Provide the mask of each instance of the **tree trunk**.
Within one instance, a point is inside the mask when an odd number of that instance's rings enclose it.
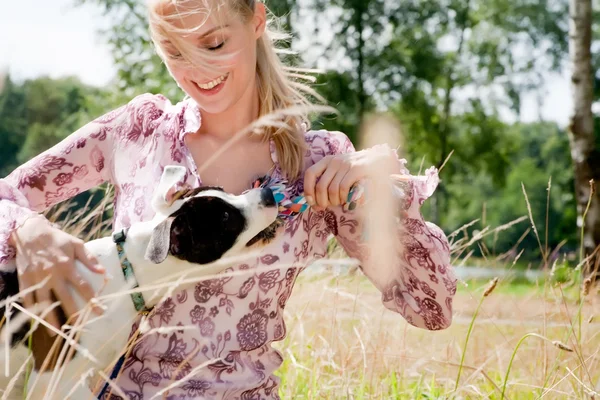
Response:
[[[598,190],[594,191],[594,183],[600,182],[600,152],[596,148],[594,132],[594,122],[592,110],[593,96],[593,79],[591,49],[592,27],[592,0],[570,0],[569,7],[570,20],[569,33],[569,51],[572,71],[571,84],[573,103],[573,109],[569,129],[569,136],[571,151],[575,174],[575,188],[578,207],[578,226],[584,228],[583,241],[582,245],[583,249],[582,259],[594,253],[600,244],[600,194]],[[584,265],[586,275],[596,269],[600,259],[597,255]]]
[[[358,55],[358,63],[357,67],[358,83],[359,117],[361,121],[366,108],[367,98],[364,85],[364,69],[365,65],[364,54],[364,18],[366,11],[366,4],[361,2],[355,10],[356,16],[356,29],[358,33],[358,45],[357,49]]]
[[[449,62],[445,77],[446,81],[444,92],[443,112],[438,130],[440,141],[440,158],[437,164],[438,170],[445,162],[450,152],[448,140],[450,133],[450,125],[452,102],[452,93],[456,84],[455,75],[455,66],[459,64],[464,45],[466,31],[469,27],[470,0],[467,0],[459,20],[457,17],[460,27],[460,33],[458,46],[452,61]],[[445,185],[440,185],[436,197],[431,199],[432,207],[432,219],[434,223],[441,224],[441,216],[447,214],[448,200],[448,194]]]

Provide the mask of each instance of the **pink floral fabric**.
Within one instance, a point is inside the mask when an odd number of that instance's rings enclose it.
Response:
[[[117,384],[132,400],[149,399],[178,380],[182,381],[159,397],[170,399],[277,399],[279,379],[272,374],[283,362],[282,355],[270,346],[272,342],[282,340],[286,334],[283,310],[299,274],[312,260],[327,256],[327,239],[334,234],[351,257],[364,259],[367,250],[361,239],[362,222],[357,213],[334,207],[321,212],[308,211],[287,222],[275,240],[263,249],[259,256],[231,269],[247,273],[198,283],[188,290],[181,291],[157,306],[149,321],[151,327],[182,327],[178,330],[145,335],[126,360]],[[154,187],[166,165],[175,164],[187,167],[186,183],[195,188],[202,184],[194,162],[183,140],[186,134],[197,131],[200,125],[200,112],[193,100],[187,99],[173,105],[164,96],[146,94],[86,125],[54,147],[23,165],[0,182],[0,267],[14,256],[14,250],[7,244],[10,233],[30,216],[105,181],[110,181],[116,188],[113,226],[116,230],[153,217],[150,201]],[[442,230],[422,218],[419,207],[433,192],[438,182],[437,171],[430,168],[424,177],[414,177],[408,183],[398,184],[398,205],[404,211],[397,227],[402,248],[393,264],[363,267],[363,271],[382,293],[382,302],[388,308],[399,313],[411,324],[431,330],[443,329],[452,322],[452,299],[456,289],[456,280],[451,269],[448,242]],[[307,168],[325,156],[355,151],[346,135],[337,132],[309,131],[305,135],[308,148],[305,159]],[[282,177],[273,144],[274,178]],[[303,189],[302,179],[295,181],[292,189],[299,195]]]

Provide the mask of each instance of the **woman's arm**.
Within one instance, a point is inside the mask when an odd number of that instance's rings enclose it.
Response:
[[[349,256],[359,260],[364,273],[382,293],[382,301],[386,307],[403,315],[408,322],[415,326],[432,330],[444,329],[450,325],[452,320],[452,300],[456,290],[456,281],[450,263],[450,249],[448,241],[442,230],[432,223],[425,221],[419,210],[424,201],[432,195],[438,183],[437,171],[433,168],[428,170],[425,176],[411,176],[404,166],[405,160],[398,160],[402,166],[401,176],[391,176],[395,204],[399,209],[390,211],[390,218],[398,214],[394,240],[398,245],[394,251],[390,251],[390,262],[385,264],[368,262],[369,257],[369,248],[364,238],[365,228],[364,208],[358,208],[354,211],[344,211],[341,206],[329,206],[324,212],[325,221]],[[338,156],[355,152],[354,146],[343,133],[320,131],[308,133],[314,136],[310,139],[313,162],[318,162],[326,156]],[[327,173],[327,168],[317,167],[318,170],[324,170],[322,177]],[[314,185],[312,177],[308,185]],[[316,191],[308,189],[312,194]],[[307,189],[305,180],[305,194]]]
[[[11,234],[30,217],[43,211],[55,204],[73,197],[79,193],[105,182],[113,180],[113,153],[118,150],[118,139],[126,137],[138,130],[148,126],[143,122],[149,118],[144,112],[150,103],[160,110],[167,99],[161,96],[146,94],[135,98],[127,104],[100,117],[84,126],[53,147],[20,166],[4,179],[0,179],[0,267],[15,256],[14,246],[10,242]],[[153,113],[152,118],[158,117]]]
[[[27,308],[36,303],[52,303],[52,295],[57,297],[68,317],[79,311],[67,285],[71,285],[87,302],[94,298],[94,291],[88,282],[80,276],[75,266],[75,260],[79,260],[93,272],[101,273],[105,271],[96,258],[88,252],[83,241],[64,232],[48,223],[46,219],[38,213],[58,202],[71,198],[81,192],[106,181],[113,181],[113,160],[115,152],[123,150],[138,138],[149,136],[154,125],[148,123],[163,114],[160,107],[167,100],[161,96],[143,95],[137,97],[127,104],[89,123],[55,146],[21,166],[0,182],[0,269],[14,257],[21,290],[48,280],[46,284],[24,295],[23,302]],[[45,317],[55,328],[60,328],[58,316],[54,310]]]

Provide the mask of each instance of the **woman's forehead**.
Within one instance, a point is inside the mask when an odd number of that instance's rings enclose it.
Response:
[[[205,35],[207,32],[226,25],[230,17],[230,10],[225,1],[221,0],[193,0],[177,1],[159,0],[163,3],[157,11],[159,15],[163,16],[171,24],[176,28],[188,31],[190,35]]]
[[[213,37],[220,34],[227,28],[231,27],[235,22],[225,7],[220,7],[214,6],[209,9],[198,6],[193,9],[186,9],[180,8],[176,9],[171,5],[173,9],[168,13],[163,15],[168,23],[174,28],[170,33],[178,36],[182,39],[190,43],[197,44],[207,37]],[[196,3],[201,4],[205,3],[205,0],[197,0]],[[161,43],[164,45],[170,45],[170,43]],[[216,4],[221,2],[215,1]]]

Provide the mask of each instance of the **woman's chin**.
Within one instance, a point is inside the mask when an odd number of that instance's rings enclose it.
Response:
[[[202,99],[195,99],[199,107],[204,113],[217,115],[218,114],[224,113],[229,108],[229,104],[223,101],[218,103],[210,103],[198,101]]]
[[[218,98],[208,98],[200,94],[196,91],[187,91],[187,94],[195,101],[198,106],[204,113],[213,114],[218,114],[222,113],[227,110],[231,106],[231,102],[229,98],[225,96],[221,96]]]

